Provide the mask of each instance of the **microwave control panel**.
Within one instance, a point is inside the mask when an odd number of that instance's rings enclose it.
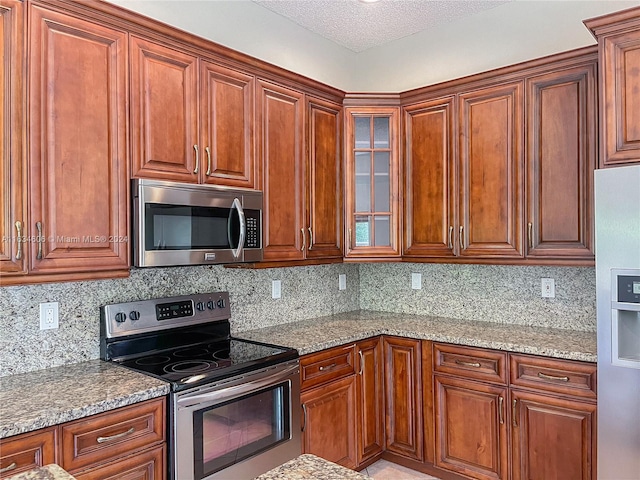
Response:
[[[245,241],[244,248],[260,248],[261,239],[260,222],[260,211],[256,210],[245,210],[246,232],[246,236]]]
[[[617,302],[640,304],[640,276],[630,275],[617,275]]]

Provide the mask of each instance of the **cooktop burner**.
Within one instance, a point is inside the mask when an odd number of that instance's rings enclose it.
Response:
[[[232,371],[242,370],[248,365],[260,364],[266,360],[286,353],[288,349],[236,339],[228,338],[217,342],[187,347],[180,347],[149,355],[144,355],[118,362],[124,366],[135,370],[144,372],[171,382],[179,382],[190,379],[189,375],[194,374],[205,375],[209,379],[222,376]]]

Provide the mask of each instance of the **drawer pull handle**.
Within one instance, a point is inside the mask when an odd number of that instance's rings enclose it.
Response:
[[[518,427],[517,416],[517,399],[513,399],[512,402],[512,423],[513,427]]]
[[[541,372],[538,372],[538,377],[544,379],[558,381],[567,382],[569,381],[569,377],[565,376],[558,376],[548,375]]]
[[[321,366],[319,367],[319,371],[331,370],[332,369],[335,367],[336,367],[336,363],[332,363],[332,364],[325,366]]]
[[[131,434],[135,431],[135,427],[131,427],[131,428],[124,432],[110,436],[104,437],[98,437],[97,439],[97,443],[104,443],[118,439],[126,436]]]
[[[468,362],[460,360],[455,360],[455,363],[459,365],[477,368],[481,367],[481,364],[478,362]]]
[[[3,468],[0,468],[0,474],[3,473],[13,470],[17,467],[17,466],[16,462],[14,462],[9,465]]]
[[[501,395],[499,398],[499,422],[500,424],[504,424],[504,399]]]

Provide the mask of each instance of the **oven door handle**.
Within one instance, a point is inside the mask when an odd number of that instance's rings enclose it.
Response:
[[[224,384],[218,386],[219,388],[213,387],[212,391],[177,399],[177,405],[178,409],[183,409],[205,404],[216,404],[233,398],[242,394],[255,391],[267,386],[283,382],[290,378],[299,374],[299,367],[297,364],[289,367],[272,375],[258,379],[251,379],[252,374],[236,379],[242,383],[228,386]]]
[[[246,221],[244,211],[240,200],[236,196],[232,204],[232,209],[236,209],[238,214],[240,225],[240,230],[239,234],[238,245],[236,249],[232,249],[232,253],[235,258],[239,258],[242,254],[243,249],[246,236]],[[231,215],[230,213],[228,224],[228,236],[229,244],[232,245],[232,241],[231,234],[232,236],[231,225]]]

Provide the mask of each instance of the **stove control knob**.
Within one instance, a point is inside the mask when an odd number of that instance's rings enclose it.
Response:
[[[131,311],[129,314],[129,318],[134,321],[139,320],[140,316],[140,312],[138,311]]]
[[[121,323],[125,321],[126,319],[126,314],[122,312],[118,312],[115,316],[115,321],[119,323]]]
[[[199,311],[204,311],[205,307],[205,304],[202,302],[198,302],[196,305],[196,309]]]
[[[224,299],[219,299],[217,302],[217,306],[220,308],[225,308],[226,305]]]
[[[212,310],[216,308],[215,303],[211,300],[210,299],[207,303],[207,308],[210,310]]]

